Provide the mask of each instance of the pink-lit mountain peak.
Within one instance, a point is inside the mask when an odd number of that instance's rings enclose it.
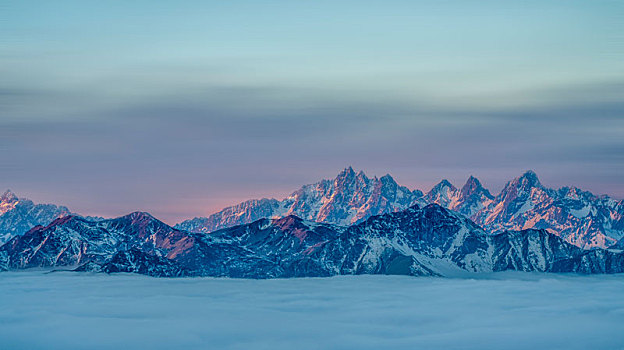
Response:
[[[17,195],[14,193],[9,189],[7,189],[0,197],[0,202],[5,203],[17,201],[18,199]]]
[[[18,197],[10,190],[8,190],[4,192],[0,198],[0,215],[1,215],[9,211],[13,210],[19,201]]]
[[[514,179],[508,183],[506,187],[512,186],[512,187],[529,189],[534,187],[539,188],[543,187],[539,179],[537,174],[532,170],[528,170],[522,175]]]

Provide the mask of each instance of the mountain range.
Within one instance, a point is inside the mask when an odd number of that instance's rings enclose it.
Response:
[[[457,212],[471,219],[491,234],[501,233],[507,230],[543,229],[560,236],[568,242],[585,249],[609,247],[624,237],[624,201],[617,201],[606,196],[598,196],[574,187],[564,187],[557,190],[543,187],[534,171],[529,171],[507,183],[501,192],[494,196],[472,175],[459,190],[447,180],[443,180],[426,193],[399,185],[390,175],[369,178],[361,171],[357,173],[349,166],[333,180],[325,180],[302,187],[283,200],[269,199],[253,199],[225,209],[207,217],[194,218],[177,224],[176,228],[192,232],[207,233],[220,229],[251,222],[263,218],[276,218],[293,215],[312,221],[341,225],[349,225],[361,222],[372,216],[404,210],[415,204],[423,206],[434,203]]]
[[[207,275],[250,277],[276,277],[354,273],[390,273],[397,265],[389,263],[399,256],[409,262],[409,274],[445,274],[443,266],[450,266],[451,270],[471,270],[470,266],[436,243],[431,247],[407,237],[400,236],[401,245],[392,247],[389,236],[397,232],[392,225],[388,232],[377,232],[373,238],[362,241],[368,233],[356,228],[383,218],[393,218],[400,213],[430,211],[430,204],[447,209],[450,216],[461,219],[468,231],[479,233],[481,247],[501,251],[496,240],[536,240],[546,260],[555,258],[562,261],[566,255],[551,252],[553,235],[582,249],[596,252],[586,256],[556,240],[556,245],[573,256],[594,261],[590,266],[576,262],[566,269],[542,266],[540,271],[617,271],[618,267],[606,267],[611,256],[600,248],[624,249],[624,203],[605,196],[597,196],[573,187],[550,189],[542,185],[534,172],[529,171],[507,183],[500,193],[493,195],[472,175],[460,189],[444,179],[426,193],[399,185],[390,175],[370,178],[348,167],[335,178],[304,186],[283,200],[269,199],[250,200],[207,217],[188,220],[171,227],[144,213],[113,219],[79,216],[65,207],[51,204],[36,204],[7,190],[0,198],[0,264],[6,269],[46,266],[77,266],[81,269],[108,272],[124,271],[166,276]],[[375,266],[363,267],[353,255],[348,258],[339,254],[370,254],[349,246],[372,247],[374,241],[388,248],[374,254]],[[502,269],[500,260],[479,254],[483,267],[474,271],[497,271]],[[515,269],[536,270],[526,265],[528,257],[517,251],[508,253]],[[440,230],[441,224],[431,221],[429,230]],[[331,252],[317,252],[315,245],[331,248]],[[274,237],[259,247],[257,239],[270,239],[262,235]],[[314,255],[305,255],[305,249],[313,249]],[[400,231],[407,235],[409,227],[403,226]],[[342,264],[351,259],[350,270]],[[515,249],[529,249],[519,244]]]
[[[72,215],[59,218],[46,226],[37,226],[22,235],[14,237],[0,248],[0,270],[40,267],[70,268],[78,271],[131,272],[157,276],[219,276],[243,278],[314,277],[354,274],[391,274],[421,276],[450,276],[510,270],[547,272],[614,273],[624,272],[624,252],[600,249],[586,250],[568,243],[561,238],[544,230],[507,231],[493,236],[464,216],[435,204],[422,207],[415,205],[401,211],[373,216],[359,223],[343,226],[308,221],[292,215],[274,219],[264,219],[207,234],[182,231],[169,226],[146,213],[137,212],[119,218],[94,221]]]
[[[283,200],[267,199],[250,200],[228,208],[207,217],[203,217],[185,221],[174,227],[193,232],[202,232],[207,233],[219,229],[252,222],[262,218],[282,217],[290,215],[295,215],[307,220],[342,225],[348,225],[362,221],[371,216],[405,209],[414,204],[424,195],[420,190],[413,191],[403,186],[398,185],[390,175],[386,175],[380,178],[369,178],[361,171],[357,173],[350,167],[341,172],[334,180],[322,180],[316,183],[303,186]]]

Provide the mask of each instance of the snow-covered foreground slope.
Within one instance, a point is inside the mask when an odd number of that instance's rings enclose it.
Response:
[[[482,279],[413,278],[397,276],[346,276],[329,278],[258,280],[199,278],[153,278],[135,275],[107,275],[83,273],[45,273],[31,272],[0,273],[0,348],[9,349],[360,349],[621,349],[624,344],[624,275],[590,277],[517,273],[494,274]]]

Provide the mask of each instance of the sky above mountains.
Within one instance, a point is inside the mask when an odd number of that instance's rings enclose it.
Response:
[[[549,188],[571,185],[624,198],[624,5],[617,1],[397,1],[233,2],[63,1],[49,2],[8,0],[0,6],[0,186],[37,201],[57,202],[81,213],[114,216],[141,209],[172,222],[194,215],[204,215],[245,199],[264,196],[281,198],[302,184],[332,177],[348,164],[377,176],[390,173],[405,186],[426,190],[445,177],[458,186],[472,173],[495,193],[510,179],[532,168]]]

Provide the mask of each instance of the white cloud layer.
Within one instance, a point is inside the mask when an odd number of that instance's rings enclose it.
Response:
[[[621,349],[624,344],[624,275],[591,277],[510,273],[490,275],[483,279],[416,278],[392,276],[356,276],[315,279],[240,280],[207,278],[159,279],[133,275],[99,275],[31,272],[0,273],[0,348],[9,349],[347,349]]]

